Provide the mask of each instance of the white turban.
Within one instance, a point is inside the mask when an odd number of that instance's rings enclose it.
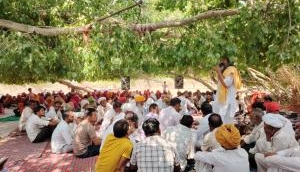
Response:
[[[74,112],[74,117],[77,118],[83,118],[84,116],[84,112]]]
[[[99,105],[100,103],[101,102],[103,101],[106,100],[106,97],[100,97],[98,100]]]
[[[268,114],[264,115],[262,119],[263,119],[263,120],[266,124],[276,128],[282,128],[284,126],[284,122],[279,115],[280,114],[266,113]]]
[[[81,108],[90,103],[89,102],[87,99],[83,99],[83,101],[82,99],[80,103],[81,107]]]

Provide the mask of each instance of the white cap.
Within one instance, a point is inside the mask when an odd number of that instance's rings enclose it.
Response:
[[[279,114],[269,113],[268,113],[262,117],[263,120],[266,124],[276,128],[282,128],[284,125],[284,123],[280,117]]]
[[[89,104],[89,101],[87,99],[83,99],[83,101],[82,99],[80,103],[81,107],[83,107],[88,104]]]
[[[106,100],[106,97],[100,97],[97,102],[100,104],[100,102]]]

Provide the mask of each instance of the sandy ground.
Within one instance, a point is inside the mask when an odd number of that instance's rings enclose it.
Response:
[[[201,91],[206,91],[208,90],[205,86],[198,82],[190,79],[184,79],[184,89],[180,90],[174,89],[174,78],[147,78],[143,79],[131,79],[131,90],[144,90],[149,89],[153,91],[162,90],[162,85],[165,80],[170,90],[174,96],[177,91],[181,91],[185,90],[194,91],[198,89]],[[36,93],[47,91],[53,91],[57,92],[61,90],[64,92],[69,92],[70,90],[68,87],[59,83],[52,83],[49,82],[45,83],[17,85],[0,84],[0,95],[6,94],[17,95],[23,92],[28,92],[27,89],[32,87],[33,92]],[[96,89],[97,90],[118,90],[121,88],[121,84],[119,80],[104,80],[106,81],[88,82],[86,81],[79,83],[72,81],[72,84],[84,87],[92,90]]]

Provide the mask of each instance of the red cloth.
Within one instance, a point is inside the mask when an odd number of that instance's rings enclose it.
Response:
[[[118,101],[122,103],[126,103],[126,99],[127,101],[126,97],[118,97]]]
[[[278,102],[264,102],[264,105],[266,109],[267,113],[274,113],[279,112],[280,108],[280,106]]]

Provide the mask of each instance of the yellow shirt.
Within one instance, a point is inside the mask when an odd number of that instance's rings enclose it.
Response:
[[[122,156],[123,157],[129,159],[130,159],[131,154],[133,146],[130,140],[126,137],[120,138],[115,137],[113,134],[109,134],[107,137],[101,150],[95,166],[96,172],[114,172]]]

